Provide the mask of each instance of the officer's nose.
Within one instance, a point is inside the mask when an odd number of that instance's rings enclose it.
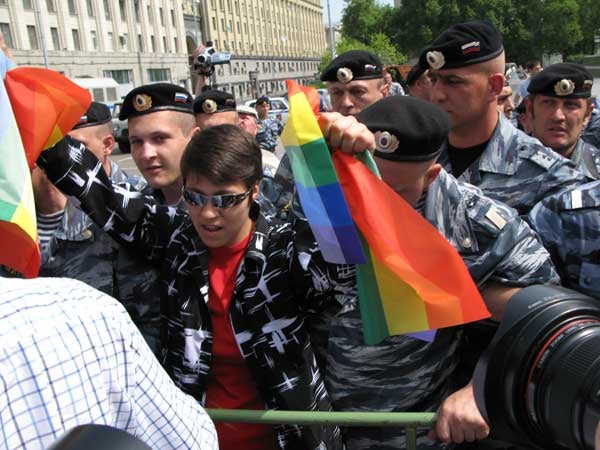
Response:
[[[562,108],[563,107],[557,106],[552,113],[551,118],[552,119],[556,121],[562,121],[566,119],[566,117]]]
[[[157,157],[157,152],[155,146],[148,142],[144,142],[140,144],[136,144],[131,146],[131,150],[132,158],[136,161],[147,161]]]

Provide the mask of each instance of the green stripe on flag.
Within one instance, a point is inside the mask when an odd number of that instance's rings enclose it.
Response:
[[[335,184],[339,182],[332,161],[327,145],[323,137],[301,146],[305,160],[312,173],[313,178],[316,186],[319,186]]]
[[[8,203],[0,199],[0,220],[10,222],[12,219],[14,215],[18,205],[10,203]]]

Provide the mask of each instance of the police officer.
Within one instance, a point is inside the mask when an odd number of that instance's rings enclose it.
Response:
[[[118,299],[126,308],[153,350],[158,342],[160,313],[159,306],[159,295],[156,271],[134,253],[115,241],[97,225],[80,209],[77,201],[71,198],[65,201],[64,208],[57,211],[48,211],[41,203],[46,202],[56,188],[49,184],[34,183],[37,203],[46,214],[38,213],[38,222],[40,226],[40,236],[46,235],[45,242],[41,242],[42,258],[43,263],[40,269],[40,276],[55,277],[65,277],[77,279]],[[93,102],[89,108],[72,130],[68,134],[84,143],[99,160],[103,169],[114,183],[125,183],[139,187],[144,187],[143,180],[128,175],[109,159],[115,142],[112,132],[112,119],[109,108],[101,103]],[[39,171],[34,178],[42,175]]]
[[[326,67],[321,76],[321,81],[326,82],[331,101],[332,111],[338,112],[344,115],[353,115],[358,113],[367,106],[387,96],[390,85],[384,81],[383,66],[378,56],[365,50],[352,50],[338,56]]]
[[[119,120],[128,120],[129,134],[132,158],[149,186],[145,193],[154,197],[162,204],[175,205],[181,204],[181,193],[183,184],[181,179],[180,164],[181,156],[192,135],[198,131],[194,118],[191,95],[182,87],[168,83],[156,83],[137,87],[128,93],[124,100],[119,116]]]
[[[590,97],[593,83],[593,75],[582,65],[571,63],[559,63],[550,66],[533,77],[528,87],[529,96],[525,98],[527,113],[530,118],[532,136],[538,138],[541,142],[566,158],[570,159],[584,175],[591,179],[600,179],[600,150],[579,137],[588,123],[591,113],[588,102]]]
[[[258,114],[259,119],[258,124],[258,131],[256,135],[257,142],[259,143],[260,148],[275,153],[278,138],[283,130],[283,125],[280,120],[274,117],[269,117],[268,113],[270,109],[270,99],[266,96],[260,96],[257,100],[254,106]]]
[[[215,90],[205,90],[194,99],[193,107],[196,123],[201,130],[213,126],[224,124],[238,124],[238,115],[236,109],[236,102],[233,95],[223,91]]]
[[[522,287],[536,283],[559,282],[548,254],[529,227],[513,209],[484,195],[478,188],[459,182],[436,162],[450,128],[448,115],[435,105],[415,98],[395,96],[379,101],[362,111],[356,117],[374,133],[376,145],[374,156],[383,180],[409,203],[447,239],[459,253],[477,284],[494,318],[500,321],[506,301]],[[453,375],[458,364],[458,349],[461,333],[459,328],[439,330],[433,342],[425,342],[406,336],[391,336],[375,346],[364,346],[358,297],[348,296],[342,304],[334,303],[325,313],[311,318],[312,340],[321,346],[321,361],[326,361],[326,383],[335,409],[362,411],[439,411],[436,427],[428,439],[425,432],[419,432],[419,448],[442,448],[443,444],[429,438],[436,437],[443,442],[481,439],[488,435],[488,428],[476,409],[470,385],[453,393]],[[404,431],[394,428],[352,428],[346,429],[346,443],[349,450],[373,448],[382,449],[405,448]],[[348,125],[349,119],[338,115],[327,118],[334,123],[322,126],[328,129],[330,147],[335,148],[341,143],[342,129]]]
[[[570,162],[512,126],[506,118],[497,112],[497,99],[504,85],[504,51],[501,34],[494,26],[484,21],[477,20],[456,24],[445,31],[423,50],[418,64],[428,69],[433,84],[432,99],[450,115],[451,129],[447,145],[440,158],[440,163],[458,178],[480,187],[486,195],[501,201],[517,209],[520,214],[525,214],[541,199],[564,188],[582,183],[586,178]]]
[[[410,70],[407,75],[406,80],[408,87],[409,95],[429,101],[431,101],[431,82],[428,75],[428,71],[426,68],[422,68],[419,64],[415,64]]]

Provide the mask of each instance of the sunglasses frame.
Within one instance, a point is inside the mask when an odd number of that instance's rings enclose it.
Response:
[[[192,206],[199,207],[204,207],[210,202],[211,206],[221,210],[229,209],[239,204],[249,196],[253,188],[249,188],[246,192],[238,194],[225,194],[209,196],[188,190],[185,186],[182,189],[182,196],[186,203]],[[230,204],[225,204],[228,202],[223,200],[224,199],[232,199]]]

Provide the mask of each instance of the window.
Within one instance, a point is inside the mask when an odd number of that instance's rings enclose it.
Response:
[[[88,14],[89,17],[94,17],[94,5],[92,0],[86,0],[86,2]]]
[[[76,15],[76,11],[75,2],[74,0],[68,0],[68,11],[70,15]]]
[[[171,9],[170,12],[171,18],[171,22],[172,26],[176,26],[175,19],[175,13],[173,9]]]
[[[108,32],[108,41],[109,45],[108,46],[108,50],[114,50],[114,43],[113,34],[112,32]]]
[[[79,32],[77,29],[72,29],[72,35],[74,47],[74,49],[78,51],[81,50],[81,45],[80,41]]]
[[[39,45],[37,33],[36,28],[34,25],[28,25],[27,28],[28,35],[29,39],[30,49],[35,50],[39,49]]]
[[[177,37],[174,37],[174,47],[175,53],[179,53],[179,48],[178,41]]]
[[[161,26],[165,26],[165,22],[164,18],[163,9],[161,6],[159,9],[159,13]]]
[[[107,87],[106,90],[106,101],[110,103],[114,102],[118,100],[117,95],[117,91],[115,87]]]
[[[144,51],[144,49],[142,35],[140,34],[137,35],[138,45],[138,50],[142,52]]]
[[[27,10],[31,10],[32,8],[32,4],[31,0],[23,0],[23,8]]]
[[[98,48],[97,33],[95,30],[91,30],[90,32],[92,45],[92,49],[97,50]]]
[[[61,50],[60,40],[59,35],[58,29],[56,27],[52,27],[50,28],[52,41],[54,50]]]
[[[163,49],[166,54],[169,50],[167,44],[167,40],[165,36],[162,37],[163,45]]]
[[[150,5],[148,5],[147,8],[148,21],[153,23],[152,12]]]
[[[112,78],[119,84],[128,84],[133,83],[133,70],[104,70],[104,77],[108,78]]]
[[[125,0],[119,0],[119,6],[120,16],[122,21],[126,21],[126,13]]]
[[[0,0],[0,6],[7,6],[7,0]]]
[[[156,51],[156,43],[155,36],[153,35],[151,35],[151,48],[153,53],[157,52]]]
[[[103,102],[107,101],[105,99],[104,90],[101,88],[93,88],[92,91],[92,96],[94,100],[95,101],[99,102]]]
[[[212,20],[212,28],[215,30],[217,30],[217,26],[216,19],[213,15]]]
[[[135,19],[138,24],[140,21],[140,13],[139,6],[140,8],[139,1],[140,0],[134,0],[134,9]]]
[[[221,27],[223,32],[225,32],[225,22],[224,18],[221,18]]]
[[[240,25],[239,20],[237,23],[236,21],[236,26],[238,34],[239,33],[241,33]]]
[[[54,0],[46,0],[47,11],[51,13],[57,12],[56,11],[54,3]]]
[[[149,81],[152,82],[166,81],[170,81],[170,69],[161,68],[159,69],[147,69]]]
[[[111,20],[111,15],[110,8],[108,0],[104,0],[103,3],[104,5],[105,19],[109,21]]]
[[[6,44],[8,48],[14,48],[14,45],[11,31],[9,23],[0,23],[0,30],[2,33],[4,37]]]
[[[127,33],[122,34],[124,35],[119,36],[119,40],[120,50],[129,50],[128,35]]]

